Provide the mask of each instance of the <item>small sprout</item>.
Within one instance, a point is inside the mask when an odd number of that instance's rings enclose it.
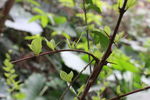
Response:
[[[47,45],[50,49],[55,50],[57,46],[57,45],[54,40],[55,39],[53,39],[49,41],[46,39],[45,40]]]
[[[71,82],[74,75],[75,74],[71,71],[68,75],[66,72],[62,71],[60,71],[60,75],[61,79],[67,82]]]
[[[28,45],[30,49],[34,52],[35,55],[39,55],[39,54],[42,50],[42,39],[43,38],[39,37],[37,38],[33,40],[32,40],[31,44]]]

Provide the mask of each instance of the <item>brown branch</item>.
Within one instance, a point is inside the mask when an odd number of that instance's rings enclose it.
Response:
[[[116,26],[112,36],[111,36],[109,44],[107,49],[103,56],[101,61],[99,61],[97,65],[95,67],[93,72],[89,78],[86,84],[86,86],[80,98],[80,100],[85,100],[85,98],[91,86],[93,85],[97,78],[103,68],[103,66],[107,64],[107,61],[106,61],[108,57],[109,57],[112,52],[111,49],[115,39],[117,33],[122,19],[124,14],[126,10],[126,5],[128,0],[125,0],[122,8],[119,8],[120,13]]]
[[[3,31],[3,28],[6,20],[8,16],[9,12],[13,5],[15,1],[16,0],[7,0],[7,1],[4,6],[0,15],[0,35]]]
[[[150,86],[146,87],[141,89],[135,90],[131,92],[118,96],[110,99],[108,100],[120,100],[120,99],[129,95],[143,91],[148,90],[146,89],[150,89]]]
[[[82,50],[70,49],[63,49],[65,50],[62,49],[60,50],[50,51],[44,52],[38,55],[39,56],[33,55],[27,57],[21,58],[17,60],[13,61],[11,61],[12,64],[20,62],[26,60],[36,57],[50,54],[54,54],[62,52],[70,51],[74,52],[78,52],[90,55],[92,58],[93,56],[93,59],[97,62],[100,60],[92,54],[88,52]]]

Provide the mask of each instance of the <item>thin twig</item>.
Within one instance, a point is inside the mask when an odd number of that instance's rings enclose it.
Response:
[[[89,35],[88,23],[87,20],[88,20],[87,15],[86,4],[85,0],[83,0],[83,8],[85,21],[86,29],[86,36],[87,42],[88,52],[90,50],[90,46]],[[92,73],[92,69],[91,65],[89,65],[90,67],[90,73]],[[88,56],[88,60],[90,61],[90,56]]]
[[[131,92],[118,96],[110,99],[108,100],[120,100],[120,99],[129,95],[143,91],[148,90],[146,89],[150,89],[150,86],[146,87],[141,89],[135,90]]]
[[[62,94],[60,98],[59,99],[59,100],[63,100],[63,99],[65,95],[68,91],[69,89],[73,84],[73,83],[77,80],[84,70],[86,70],[86,69],[94,60],[94,59],[90,61],[79,73],[73,80],[65,90]]]
[[[121,21],[126,10],[126,5],[128,0],[125,0],[122,8],[119,9],[120,13],[116,26],[112,36],[111,36],[109,44],[107,49],[103,56],[101,61],[99,61],[97,65],[94,67],[94,71],[93,72],[89,78],[87,82],[84,90],[80,98],[80,100],[85,100],[86,95],[87,95],[90,88],[94,83],[96,80],[98,76],[102,70],[104,65],[108,64],[107,63],[106,61],[108,57],[109,57],[112,52],[112,46],[114,42],[115,38],[119,28]]]
[[[90,55],[92,58],[93,56],[93,59],[97,62],[100,60],[92,54],[88,52],[82,50],[72,49],[62,49],[60,50],[50,51],[44,52],[38,55],[39,56],[33,55],[27,57],[21,58],[17,60],[13,61],[11,61],[12,64],[16,63],[30,59],[36,57],[50,54],[56,54],[57,53],[70,51],[74,52],[78,52]]]

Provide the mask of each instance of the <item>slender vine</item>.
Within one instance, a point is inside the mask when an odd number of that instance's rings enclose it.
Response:
[[[87,20],[88,20],[87,15],[86,4],[85,0],[83,0],[83,6],[84,16],[86,28],[86,36],[87,42],[88,52],[90,50],[90,46],[89,35],[88,23]],[[90,64],[90,73],[92,73],[92,69]],[[88,54],[88,59],[90,62],[90,56]]]

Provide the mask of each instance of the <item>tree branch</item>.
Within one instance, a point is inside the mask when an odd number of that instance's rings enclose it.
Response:
[[[143,91],[148,90],[146,89],[150,89],[150,86],[146,87],[141,89],[135,90],[131,92],[118,96],[110,99],[108,100],[120,100],[120,99],[129,95]]]
[[[103,68],[103,66],[107,64],[107,61],[106,61],[108,57],[109,57],[112,52],[111,47],[112,49],[112,44],[113,44],[117,33],[122,19],[124,14],[126,10],[126,5],[128,0],[125,0],[122,8],[119,9],[120,13],[116,26],[112,36],[111,36],[109,44],[107,49],[103,56],[101,61],[99,61],[97,65],[95,67],[93,72],[89,78],[86,84],[86,86],[80,98],[80,100],[85,100],[85,98],[91,86],[93,85],[97,78]]]
[[[92,58],[93,56],[93,59],[97,62],[100,60],[92,54],[88,52],[82,50],[70,49],[63,49],[65,50],[62,49],[60,50],[50,51],[44,52],[38,55],[39,56],[33,55],[26,57],[13,61],[11,61],[12,64],[20,62],[26,60],[36,57],[50,54],[56,54],[57,53],[70,51],[74,52],[78,52],[90,55]]]
[[[7,1],[4,6],[0,15],[0,35],[3,31],[3,28],[6,20],[8,16],[9,12],[13,5],[15,1],[16,0],[7,0]]]

